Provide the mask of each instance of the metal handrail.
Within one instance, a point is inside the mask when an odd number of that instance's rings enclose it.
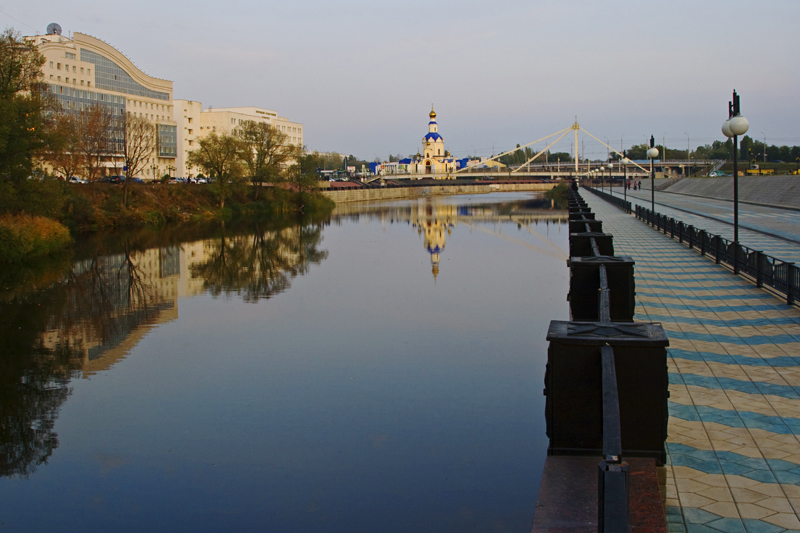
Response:
[[[600,348],[601,361],[603,432],[603,458],[598,465],[598,532],[603,533],[625,533],[630,531],[629,518],[628,465],[622,459],[621,426],[620,412],[614,353],[612,346],[606,345]],[[608,275],[605,264],[599,267],[599,278],[598,321],[603,322],[611,322],[610,311],[610,292],[608,286]],[[570,199],[575,201],[570,211],[583,213],[582,200],[577,192],[571,191]],[[592,236],[590,240],[593,257],[602,256],[596,241]],[[586,223],[586,231],[590,232],[590,225]],[[626,202],[629,210],[630,203]]]
[[[702,229],[697,228],[684,222],[637,205],[635,209],[636,218],[697,251],[703,256],[710,256],[718,264],[722,263],[731,267],[735,273],[741,273],[752,280],[757,287],[767,287],[784,297],[788,305],[794,304],[800,295],[800,268],[793,262],[783,260],[763,253]]]
[[[591,192],[607,201],[611,203],[623,211],[627,213],[632,213],[631,202],[625,200],[621,197],[612,195],[588,186],[584,186],[585,189]]]

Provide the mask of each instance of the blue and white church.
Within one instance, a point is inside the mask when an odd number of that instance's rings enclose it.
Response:
[[[438,130],[438,125],[436,119],[436,113],[433,108],[429,114],[428,132],[422,139],[422,148],[414,158],[401,159],[397,164],[396,173],[403,173],[415,175],[420,178],[429,175],[436,178],[443,179],[456,178],[452,175],[462,164],[466,164],[466,160],[458,162],[445,148],[444,139]]]

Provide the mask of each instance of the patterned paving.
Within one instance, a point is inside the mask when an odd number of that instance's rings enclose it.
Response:
[[[746,246],[782,260],[800,262],[800,245],[747,229],[749,227],[765,232],[796,240],[800,237],[800,212],[781,209],[740,204],[740,223],[744,228],[740,227],[740,241]],[[726,238],[733,239],[733,227],[732,202],[713,200],[663,193],[656,191],[656,211]],[[650,191],[631,191],[627,198],[634,203],[650,209]],[[707,214],[714,219],[687,212],[687,210]],[[621,192],[621,188],[615,188],[615,192]]]
[[[737,532],[776,533],[800,530],[800,311],[672,240],[587,192],[582,195],[602,222],[604,231],[613,234],[616,254],[632,256],[636,262],[637,320],[661,322],[669,337],[668,361],[670,376],[667,483],[667,515],[669,532]],[[800,257],[800,245],[790,251]]]

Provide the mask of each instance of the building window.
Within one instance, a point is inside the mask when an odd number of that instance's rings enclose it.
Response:
[[[193,134],[193,130],[191,129],[189,129],[188,132],[189,135],[192,135]]]
[[[65,58],[70,59],[75,59],[75,55],[76,54],[67,52],[66,54],[65,52]]]
[[[191,124],[193,120],[192,117],[189,117],[188,119],[188,123]]]
[[[91,81],[87,81],[87,86],[90,87],[91,87]]]
[[[57,63],[57,69],[60,70],[61,70],[61,63]]]
[[[51,74],[49,77],[50,80],[53,80],[54,78],[53,74],[52,76]]]
[[[59,81],[61,81],[61,76],[59,76],[57,77],[57,81],[61,82]]]
[[[53,61],[50,61],[49,63],[49,67],[52,68],[53,68],[54,64],[53,65]]]
[[[72,68],[73,73],[74,73],[78,72],[76,71],[76,67],[74,65]]]

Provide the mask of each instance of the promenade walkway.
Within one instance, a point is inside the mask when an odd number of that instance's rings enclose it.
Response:
[[[800,216],[800,212],[781,208],[751,205],[739,203],[740,242],[744,245],[783,260],[800,262]],[[655,210],[660,213],[732,240],[733,236],[733,201],[685,196],[656,190],[655,199]],[[650,209],[650,190],[634,191],[630,190],[626,197],[635,205],[641,205]],[[614,194],[623,197],[622,187],[614,187]]]
[[[614,235],[615,254],[634,257],[637,299],[636,320],[661,322],[669,337],[668,360],[670,376],[667,483],[667,518],[670,531],[693,532],[742,532],[775,533],[800,530],[800,315],[800,311],[753,285],[589,193],[582,195],[603,224],[603,230]]]

